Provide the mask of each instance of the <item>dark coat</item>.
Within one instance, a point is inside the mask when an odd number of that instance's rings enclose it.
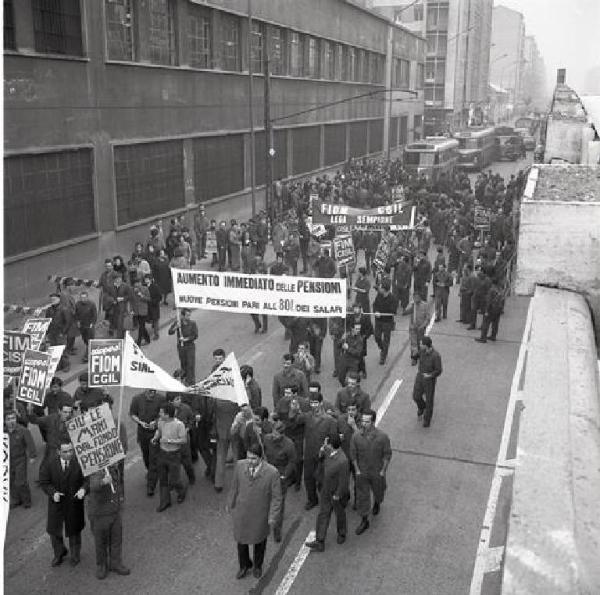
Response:
[[[53,455],[44,462],[40,468],[39,480],[40,486],[48,496],[47,534],[61,536],[64,525],[66,537],[73,536],[81,532],[85,526],[84,509],[84,501],[74,498],[77,491],[84,486],[84,480],[80,466],[74,456],[67,469],[63,474],[60,460],[58,455]],[[53,496],[56,491],[64,494],[58,503],[54,502]]]
[[[171,293],[172,287],[172,280],[168,257],[158,257],[154,264],[153,271],[153,275],[156,282],[163,294]]]

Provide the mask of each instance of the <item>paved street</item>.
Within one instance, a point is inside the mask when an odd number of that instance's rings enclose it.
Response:
[[[391,437],[394,454],[388,474],[388,491],[382,512],[365,534],[357,538],[353,531],[360,518],[349,509],[349,538],[344,546],[336,546],[333,528],[324,554],[309,554],[293,584],[290,593],[335,593],[341,592],[429,594],[467,592],[498,447],[527,306],[527,299],[509,299],[496,344],[479,345],[473,341],[474,334],[455,322],[458,304],[454,287],[448,320],[433,325],[432,337],[443,358],[444,372],[438,383],[434,419],[428,431],[417,424],[415,407],[411,398],[414,375],[407,352],[407,319],[399,317],[393,337],[393,354],[385,367],[378,366],[376,346],[371,342],[364,387],[374,398],[374,406],[378,408],[396,378],[403,381],[380,425]],[[225,511],[227,487],[219,496],[202,476],[203,463],[197,463],[199,480],[189,491],[187,501],[160,515],[155,512],[158,499],[145,496],[144,471],[131,422],[126,418],[131,448],[127,461],[126,484],[127,501],[124,512],[124,561],[133,569],[130,578],[111,575],[104,583],[96,580],[91,532],[85,529],[81,566],[50,568],[51,548],[45,531],[46,497],[35,487],[33,509],[17,509],[10,515],[5,552],[5,584],[7,593],[64,593],[134,591],[149,593],[196,591],[214,593],[274,593],[313,526],[317,511],[303,512],[304,493],[288,492],[283,543],[269,541],[263,579],[234,580],[237,562],[229,518]],[[241,363],[253,363],[267,405],[271,405],[271,378],[280,366],[280,356],[286,349],[281,324],[272,319],[269,332],[257,344],[250,317],[195,312],[194,316],[202,332],[197,351],[198,376],[209,371],[212,349],[218,346],[234,351]],[[144,349],[149,357],[169,371],[176,367],[174,342],[167,337]],[[325,396],[333,397],[339,385],[329,372],[332,368],[332,347],[329,337],[324,346],[324,371],[320,376]],[[123,410],[127,411],[134,390],[127,390]]]

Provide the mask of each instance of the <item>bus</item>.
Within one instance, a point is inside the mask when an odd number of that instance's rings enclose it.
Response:
[[[526,154],[522,137],[517,133],[513,127],[509,126],[497,126],[494,131],[497,151],[496,155],[499,160],[507,159],[513,161],[525,156]]]
[[[424,174],[431,181],[437,181],[441,173],[451,174],[457,162],[458,156],[457,150],[459,145],[457,140],[444,137],[427,137],[423,140],[414,142],[405,146],[404,151],[404,166],[407,171],[418,175]]]
[[[459,142],[457,168],[468,170],[480,171],[495,160],[496,156],[496,149],[495,130],[492,126],[488,128],[472,129],[457,132],[453,137]]]

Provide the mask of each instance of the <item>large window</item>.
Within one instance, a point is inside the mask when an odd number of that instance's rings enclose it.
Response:
[[[180,208],[185,207],[183,163],[183,142],[178,140],[119,146],[114,148],[114,159],[117,202],[117,217],[119,226]]]
[[[447,33],[427,33],[427,54],[434,56],[445,57],[447,49]]]
[[[369,153],[372,153],[381,151],[383,147],[383,119],[378,120],[373,120],[369,122]]]
[[[346,159],[346,123],[341,123],[339,124],[324,125],[324,163],[328,166],[344,162]]]
[[[346,80],[351,81],[357,80],[357,64],[356,51],[354,47],[349,46],[347,50],[347,73]]]
[[[189,49],[189,63],[191,67],[208,69],[212,68],[212,24],[210,11],[202,7],[191,4],[188,4],[188,27]]]
[[[333,43],[325,40],[322,41],[323,53],[323,61],[321,77],[328,80],[333,80],[335,77],[335,56],[334,47]]]
[[[244,152],[243,135],[238,134],[223,136],[198,138],[193,140],[195,183],[195,197],[197,202],[202,202],[216,197],[230,194],[240,191],[244,188]]]
[[[241,70],[240,39],[240,21],[239,17],[222,13],[221,16],[221,55],[222,61],[221,66],[223,70],[237,71]]]
[[[406,60],[400,59],[395,59],[394,64],[394,77],[393,86],[397,88],[408,89],[410,85],[410,62]]]
[[[292,128],[293,174],[299,174],[312,171],[319,168],[320,164],[320,130],[318,126]]]
[[[425,79],[428,84],[432,84],[443,85],[445,80],[445,69],[446,65],[445,60],[433,59],[434,60],[429,59],[426,61],[425,74]]]
[[[344,46],[341,44],[336,44],[335,49],[335,60],[336,64],[335,73],[335,80],[344,80]]]
[[[108,58],[114,60],[132,61],[134,57],[133,30],[133,13],[132,0],[105,0],[106,27]]]
[[[150,62],[156,64],[175,65],[177,62],[175,39],[175,15],[174,8],[175,4],[174,0],[148,0],[149,12],[149,27],[148,46]]]
[[[287,71],[285,57],[285,45],[284,30],[276,27],[270,27],[270,72],[275,75],[285,75]]]
[[[399,145],[403,145],[407,144],[408,140],[408,116],[401,116],[399,126],[400,126],[399,135]]]
[[[303,36],[296,32],[291,31],[289,35],[289,55],[290,63],[289,74],[292,76],[302,77],[304,73],[304,57]]]
[[[264,24],[253,20],[252,25],[251,48],[251,62],[252,72],[257,73],[262,73],[263,69],[263,59],[264,37]]]
[[[398,133],[399,117],[392,117],[390,120],[389,143],[389,147],[392,148],[397,147],[398,143]]]
[[[439,105],[443,104],[444,100],[445,88],[443,84],[434,85],[425,84],[424,96],[425,102],[430,102],[435,105]]]
[[[438,3],[428,3],[427,10],[427,22],[426,20],[427,31],[437,30],[440,31],[447,31],[448,27],[448,2],[444,4]]]
[[[4,32],[4,49],[15,49],[14,19],[13,10],[13,4],[12,0],[4,0],[4,20],[3,24]]]
[[[71,55],[82,55],[83,51],[82,40],[80,7],[79,0],[32,0],[33,22],[36,52]]]
[[[4,159],[4,248],[6,256],[14,256],[29,251],[84,236],[95,231],[92,152],[90,148],[77,150],[8,157]]]
[[[424,83],[424,64],[420,63],[417,63],[416,68],[416,89],[423,89]]]
[[[414,140],[420,140],[422,137],[422,133],[423,115],[414,115],[413,124],[413,136]]]
[[[305,75],[310,78],[319,78],[320,74],[319,45],[319,41],[313,37],[308,37],[308,45],[307,52],[308,50],[307,70]]]

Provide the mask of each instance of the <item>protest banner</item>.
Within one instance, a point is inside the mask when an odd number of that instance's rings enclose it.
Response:
[[[479,206],[474,206],[474,229],[488,231],[490,230],[490,214],[489,210],[483,207]]]
[[[25,321],[22,331],[23,332],[31,335],[31,343],[30,348],[34,350],[39,350],[51,322],[51,318],[30,318]]]
[[[373,262],[374,266],[381,271],[383,271],[387,265],[388,260],[391,253],[391,239],[389,236],[382,238],[378,246]]]
[[[123,357],[123,340],[119,339],[91,339],[89,343],[88,367],[89,379],[88,383],[90,387],[113,386],[122,386]]]
[[[236,273],[189,270],[171,268],[175,300],[175,305],[180,308],[192,308],[233,313],[255,314],[264,314],[278,316],[313,317],[346,316],[346,279],[326,279],[285,276],[251,275]]]
[[[342,226],[346,229],[360,228],[364,229],[379,228],[393,225],[400,229],[413,229],[416,209],[412,204],[405,202],[397,202],[387,205],[366,209],[357,208],[342,204],[327,203],[323,202],[317,208],[313,209],[313,224]]]
[[[46,380],[45,393],[49,389],[52,378],[55,373],[65,348],[63,344],[58,346],[52,346],[48,347],[47,352],[49,354],[50,358],[48,373]]]
[[[72,418],[66,423],[68,432],[75,451],[76,456],[84,476],[88,476],[124,459],[125,455],[108,403],[105,403],[98,407],[91,408],[85,413]]]
[[[43,405],[45,393],[45,388],[49,370],[50,356],[48,353],[27,349],[24,353],[23,360],[16,399],[22,401],[34,404],[39,406]]]
[[[236,402],[240,406],[249,403],[243,380],[241,376],[240,369],[234,353],[230,353],[219,367],[207,377],[188,389],[188,392],[197,393],[217,399]]]
[[[122,385],[132,387],[154,389],[158,391],[183,392],[187,390],[185,386],[147,358],[142,351],[135,343],[129,333],[126,333],[124,342],[122,376]]]
[[[405,200],[404,189],[402,186],[393,186],[391,189],[391,197],[393,201],[398,202]]]
[[[208,254],[217,253],[216,231],[212,231],[208,230],[206,234],[206,253]]]
[[[344,266],[346,265],[351,266],[355,265],[356,260],[352,237],[351,235],[340,235],[342,236],[337,236],[332,240],[333,252],[333,256],[339,266]]]
[[[18,376],[20,375],[24,351],[31,348],[31,336],[26,333],[18,331],[5,331],[3,337],[3,375]]]

